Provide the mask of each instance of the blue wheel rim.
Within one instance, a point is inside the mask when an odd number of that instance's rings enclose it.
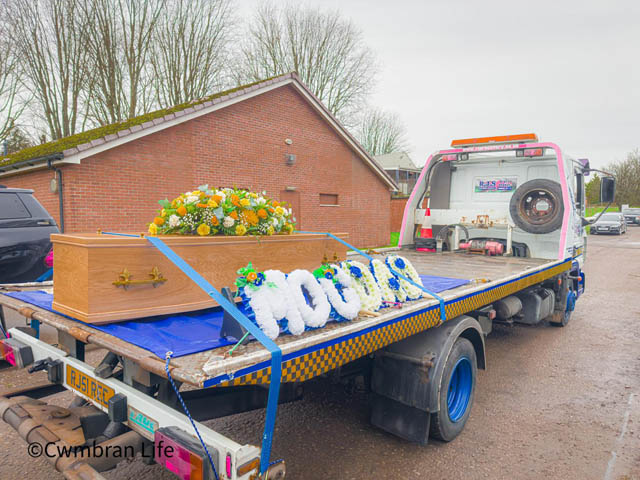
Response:
[[[450,420],[455,423],[461,420],[467,410],[473,389],[473,372],[470,360],[466,357],[461,357],[457,362],[452,372],[448,387],[447,400],[448,415]]]

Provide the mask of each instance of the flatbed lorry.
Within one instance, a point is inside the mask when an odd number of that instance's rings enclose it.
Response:
[[[182,356],[162,358],[145,349],[91,326],[0,292],[0,307],[16,311],[29,320],[31,327],[12,327],[0,342],[2,357],[18,368],[47,371],[49,381],[42,386],[6,391],[0,399],[0,418],[14,427],[25,441],[51,447],[50,463],[67,478],[102,478],[99,472],[113,468],[123,457],[113,454],[61,455],[55,445],[118,447],[132,456],[146,449],[153,454],[146,460],[158,462],[182,479],[227,479],[284,478],[285,461],[270,461],[270,449],[277,404],[302,398],[304,382],[321,375],[362,376],[371,390],[371,423],[410,442],[426,444],[430,438],[451,442],[463,429],[473,404],[477,369],[486,369],[485,340],[495,322],[566,325],[585,286],[584,263],[586,253],[584,177],[590,172],[588,162],[570,159],[554,143],[540,143],[533,134],[453,141],[451,149],[442,150],[429,157],[406,204],[397,253],[409,260],[420,274],[468,281],[420,299],[382,309],[375,315],[332,324],[297,335],[281,335],[273,343],[253,341]],[[267,406],[262,445],[241,445],[205,426],[202,421]],[[68,409],[47,404],[41,398],[65,389],[77,395]],[[50,345],[37,338],[39,324],[46,324],[58,331],[58,345]],[[97,365],[86,362],[85,351],[87,344],[101,348],[105,356]],[[604,176],[600,199],[612,202],[616,183]],[[387,252],[353,250],[349,258],[364,261]],[[174,457],[166,453],[167,444],[174,450]],[[425,238],[425,232],[434,232],[435,238]],[[233,323],[234,315],[224,320]]]

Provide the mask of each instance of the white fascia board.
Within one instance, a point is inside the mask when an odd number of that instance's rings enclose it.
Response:
[[[21,174],[26,172],[40,170],[49,168],[46,162],[41,162],[31,165],[26,165],[11,169],[0,173],[0,177],[7,177],[12,176],[17,174]],[[81,159],[73,159],[71,160],[63,158],[64,159],[54,160],[51,163],[52,166],[63,164],[79,164]]]

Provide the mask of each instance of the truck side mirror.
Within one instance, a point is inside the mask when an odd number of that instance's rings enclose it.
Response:
[[[615,177],[604,176],[601,180],[600,199],[600,203],[608,204],[613,202],[615,197]]]

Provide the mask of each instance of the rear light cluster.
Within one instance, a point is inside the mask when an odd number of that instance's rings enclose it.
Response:
[[[164,427],[155,431],[154,441],[155,445],[155,460],[182,480],[206,480],[214,478],[206,452],[197,439],[193,436],[176,427]],[[208,449],[213,459],[217,459],[217,450],[208,445]]]
[[[516,156],[519,157],[532,157],[541,156],[545,153],[543,148],[534,148],[532,149],[526,149],[516,150]]]
[[[0,357],[12,365],[21,368],[23,368],[33,363],[33,354],[31,348],[12,338],[8,338],[0,340]]]

